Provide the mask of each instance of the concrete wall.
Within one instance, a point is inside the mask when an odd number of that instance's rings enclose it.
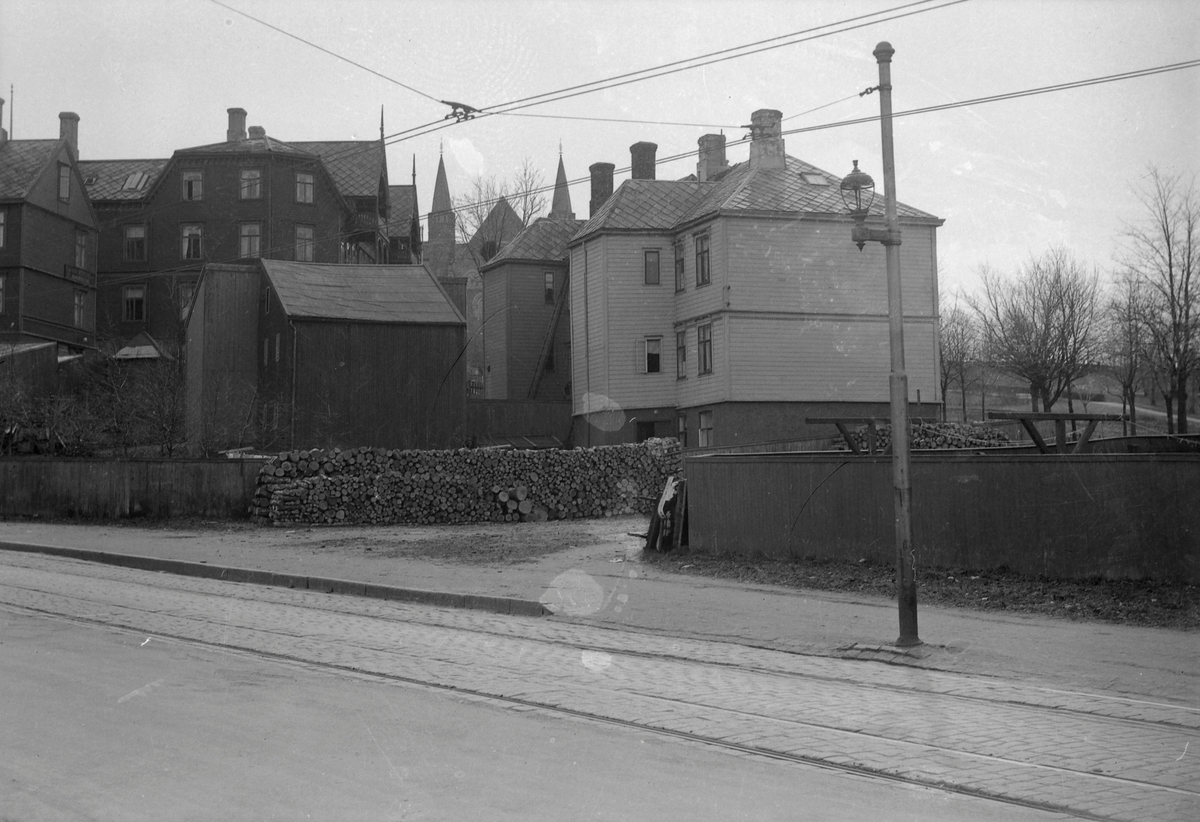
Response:
[[[76,517],[101,519],[140,516],[155,518],[190,516],[221,518],[248,518],[262,460],[117,460],[59,459],[28,457],[0,459],[0,516]]]
[[[1007,568],[1023,573],[1064,578],[1180,578],[1200,583],[1200,461],[1197,455],[1165,454],[1012,455],[918,454],[912,458],[913,539],[920,566],[971,569]],[[763,555],[774,558],[820,557],[895,562],[891,458],[824,454],[685,456],[685,472],[689,482],[689,533],[692,550],[710,554]]]

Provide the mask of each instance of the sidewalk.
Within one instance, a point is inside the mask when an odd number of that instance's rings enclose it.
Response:
[[[641,540],[628,534],[646,531],[645,518],[627,517],[579,522],[569,545],[559,552],[521,563],[475,565],[385,556],[354,545],[368,535],[402,542],[430,532],[430,528],[268,528],[234,531],[164,530],[115,526],[0,522],[0,549],[70,548],[150,558],[139,565],[153,569],[157,559],[434,592],[442,604],[454,604],[447,595],[505,598],[518,601],[514,613],[532,613],[541,602],[551,619],[675,636],[716,640],[795,653],[888,661],[913,666],[1015,680],[1047,688],[1136,697],[1200,708],[1200,633],[1141,628],[921,606],[919,616],[923,646],[904,652],[890,646],[897,633],[896,604],[884,599],[751,585],[668,573],[641,562]],[[536,528],[536,523],[505,528]]]

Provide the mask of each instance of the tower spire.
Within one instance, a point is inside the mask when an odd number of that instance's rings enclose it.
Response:
[[[560,154],[550,214],[550,218],[556,220],[574,220],[575,216],[572,210],[566,174],[562,156],[560,142]]]

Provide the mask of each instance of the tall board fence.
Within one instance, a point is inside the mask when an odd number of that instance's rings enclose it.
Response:
[[[971,569],[1008,569],[1022,573],[1061,578],[1163,578],[1200,582],[1200,456],[1180,454],[1017,455],[948,453],[913,454],[911,467],[913,540],[920,566]],[[716,555],[764,556],[781,559],[808,557],[895,562],[894,511],[891,458],[829,454],[760,454],[695,456],[684,453],[688,485],[689,540],[692,551]]]

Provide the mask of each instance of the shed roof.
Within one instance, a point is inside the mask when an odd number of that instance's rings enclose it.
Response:
[[[260,263],[288,315],[294,318],[349,320],[363,322],[419,324],[465,324],[463,317],[431,273],[422,265],[361,265],[304,263],[262,259]]]

